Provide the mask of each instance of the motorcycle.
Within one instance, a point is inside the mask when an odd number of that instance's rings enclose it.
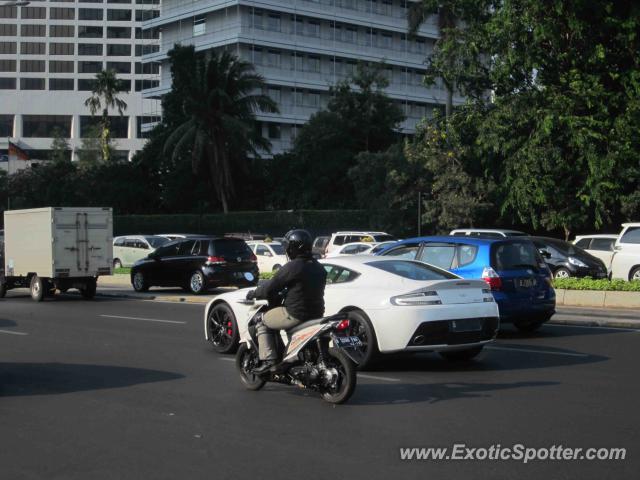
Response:
[[[356,387],[356,371],[359,360],[358,352],[362,345],[359,337],[347,336],[349,325],[348,315],[345,313],[308,321],[286,331],[286,341],[281,332],[276,337],[276,347],[280,361],[267,372],[260,374],[255,373],[255,369],[260,365],[256,327],[263,314],[268,308],[268,301],[241,300],[238,302],[251,306],[247,331],[242,335],[236,358],[236,365],[239,371],[241,380],[247,389],[258,391],[268,382],[272,382],[293,385],[318,392],[325,401],[335,404],[340,404],[349,400]]]

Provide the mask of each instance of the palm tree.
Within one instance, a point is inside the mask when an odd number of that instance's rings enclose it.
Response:
[[[438,22],[439,40],[435,43],[445,43],[448,39],[451,29],[455,28],[456,24],[456,19],[454,9],[451,0],[423,0],[412,4],[408,11],[408,28],[410,34],[415,34],[422,23],[426,21],[428,17],[436,13],[438,14]],[[446,91],[445,115],[448,120],[451,116],[453,105],[453,91],[455,86],[453,80],[446,78],[442,78]],[[452,57],[446,60],[451,64],[453,61]]]
[[[206,56],[199,55],[195,61],[189,89],[181,100],[182,110],[188,119],[176,128],[164,143],[164,154],[171,154],[174,161],[185,152],[190,152],[193,173],[203,172],[208,178],[212,188],[222,205],[224,213],[228,213],[228,202],[234,191],[232,175],[234,163],[244,162],[249,153],[259,157],[259,150],[268,151],[271,145],[256,129],[255,113],[259,110],[274,113],[279,110],[271,98],[260,93],[265,85],[263,78],[256,73],[252,64],[239,59],[227,51]]]
[[[96,77],[92,91],[92,96],[85,100],[85,104],[89,109],[93,116],[102,109],[102,114],[100,123],[101,129],[100,141],[103,160],[106,162],[110,161],[111,153],[109,146],[110,142],[110,132],[109,109],[117,109],[121,117],[127,108],[127,104],[116,95],[124,91],[122,82],[118,79],[114,70],[105,70],[96,74]]]

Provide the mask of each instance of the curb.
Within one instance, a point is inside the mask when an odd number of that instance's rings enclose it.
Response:
[[[640,321],[619,319],[613,320],[578,319],[574,320],[562,319],[552,319],[545,323],[555,325],[576,326],[595,327],[618,328],[640,330]]]
[[[556,302],[558,306],[579,307],[610,308],[617,308],[636,309],[640,308],[640,292],[616,291],[592,290],[574,290],[556,289]]]
[[[143,295],[132,293],[121,293],[97,292],[96,296],[110,298],[122,298],[139,300],[152,301],[178,303],[185,303],[206,305],[212,298],[207,297],[193,297],[171,296]]]

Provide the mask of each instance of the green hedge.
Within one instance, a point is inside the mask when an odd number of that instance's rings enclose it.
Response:
[[[114,235],[170,233],[220,234],[236,232],[251,232],[278,236],[282,235],[292,228],[307,228],[315,235],[325,234],[339,230],[367,230],[374,228],[373,221],[369,212],[361,210],[302,210],[298,211],[238,212],[231,212],[227,214],[207,214],[199,215],[195,214],[163,215],[114,215]]]
[[[586,278],[569,278],[555,279],[553,280],[554,288],[558,289],[577,290],[582,290],[631,291],[640,292],[640,281],[610,280],[604,279],[596,280],[588,277]]]

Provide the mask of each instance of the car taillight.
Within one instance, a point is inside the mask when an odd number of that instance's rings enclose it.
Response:
[[[484,267],[482,274],[482,279],[490,286],[491,290],[500,290],[502,287],[502,281],[499,275],[490,267]]]
[[[217,265],[224,264],[227,262],[226,261],[223,257],[213,256],[209,256],[207,259],[207,263]]]
[[[255,254],[253,253],[251,253],[250,260],[251,262],[256,263],[257,263],[258,260]]]
[[[336,328],[337,331],[341,331],[348,330],[349,326],[349,321],[350,320],[346,319],[340,322]]]

